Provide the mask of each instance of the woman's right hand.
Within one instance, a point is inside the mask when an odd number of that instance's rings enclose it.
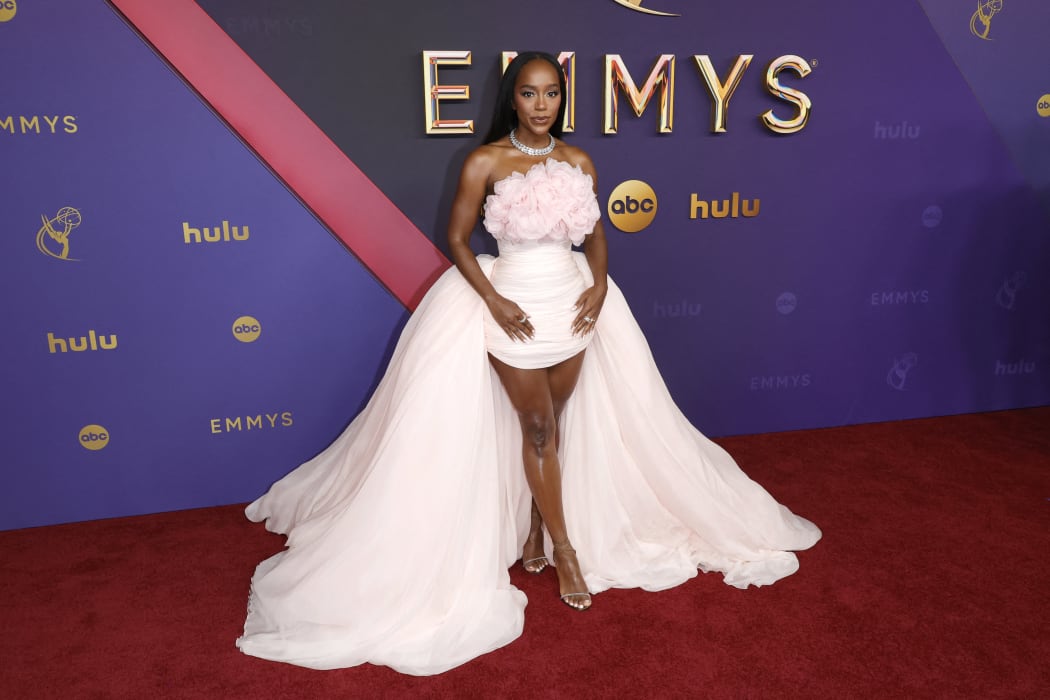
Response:
[[[497,295],[488,302],[488,308],[496,322],[512,340],[526,341],[534,337],[534,329],[527,315],[517,304],[510,300]]]

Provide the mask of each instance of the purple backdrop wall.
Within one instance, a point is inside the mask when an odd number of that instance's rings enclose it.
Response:
[[[774,2],[664,2],[677,17],[648,16],[608,0],[534,3],[538,16],[552,18],[541,37],[504,17],[520,6],[501,2],[401,3],[393,25],[390,5],[368,3],[206,0],[199,3],[420,229],[443,247],[444,225],[458,167],[478,138],[425,134],[422,50],[470,50],[472,66],[442,69],[442,81],[471,85],[470,101],[442,104],[442,117],[474,119],[485,130],[502,51],[538,48],[577,53],[576,132],[567,138],[589,151],[599,168],[602,205],[620,182],[637,178],[651,185],[659,202],[655,220],[638,234],[609,229],[611,274],[624,289],[677,401],[702,430],[716,436],[1045,404],[1050,400],[1050,248],[1047,237],[1050,200],[1050,52],[1038,28],[1050,25],[1046,3],[1009,1],[990,20],[974,14],[978,3],[896,0],[872,6],[820,1],[807,13]],[[0,61],[24,67],[6,81],[0,113],[5,328],[2,362],[9,430],[4,465],[9,487],[0,498],[0,529],[241,501],[325,446],[363,405],[407,313],[105,3],[37,0],[0,19]],[[620,54],[639,82],[660,54],[677,56],[674,130],[658,134],[655,104],[636,118],[621,97],[618,134],[602,135],[602,67],[605,54]],[[807,77],[783,77],[813,101],[812,119],[798,134],[774,135],[757,118],[769,108],[785,119],[794,108],[764,90],[765,65],[784,54],[798,54],[813,68]],[[691,57],[707,54],[722,77],[740,53],[755,56],[730,104],[726,134],[710,130],[711,100]],[[756,217],[691,218],[691,200],[720,201],[734,195],[761,204]],[[204,240],[223,221],[238,228],[228,241]]]

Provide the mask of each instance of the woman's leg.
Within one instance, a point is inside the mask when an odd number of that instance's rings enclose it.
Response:
[[[523,435],[523,460],[526,477],[535,502],[555,546],[555,557],[563,600],[576,609],[587,609],[591,601],[566,529],[561,492],[561,472],[557,454],[557,429],[552,388],[556,389],[563,406],[566,383],[573,387],[582,361],[582,353],[550,369],[526,370],[512,367],[490,356],[492,364],[500,378],[518,415]]]
[[[559,427],[561,414],[568,399],[574,390],[582,367],[583,352],[548,370],[548,384],[550,388],[555,422],[555,452],[560,448],[560,431]],[[542,516],[533,498],[531,508],[531,516],[530,531],[523,548],[522,563],[528,573],[539,573],[549,564],[543,552]]]
[[[544,570],[549,563],[544,553],[543,544],[542,518],[535,500],[531,501],[530,532],[523,546],[522,559],[523,568],[529,573],[537,574]]]

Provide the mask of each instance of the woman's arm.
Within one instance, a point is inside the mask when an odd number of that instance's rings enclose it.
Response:
[[[513,340],[527,340],[533,336],[534,330],[531,323],[517,304],[499,295],[481,269],[469,244],[469,239],[474,228],[483,203],[496,157],[484,147],[472,152],[463,165],[456,194],[453,201],[448,229],[448,242],[453,261],[462,275],[481,297],[495,320]]]
[[[601,219],[596,222],[593,232],[586,237],[583,247],[585,255],[595,283],[580,295],[574,308],[579,310],[573,325],[574,334],[586,333],[593,328],[593,322],[584,319],[597,319],[603,305],[607,291],[607,244]],[[577,163],[583,172],[591,176],[597,197],[597,174],[590,158],[583,151],[579,151],[580,157]]]

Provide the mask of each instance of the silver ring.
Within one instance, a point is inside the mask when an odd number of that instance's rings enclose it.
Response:
[[[523,313],[522,317],[517,320],[522,323],[523,323],[529,319],[528,315]]]
[[[588,316],[586,316],[582,319],[586,322],[590,323],[594,323],[595,321],[596,320]]]

